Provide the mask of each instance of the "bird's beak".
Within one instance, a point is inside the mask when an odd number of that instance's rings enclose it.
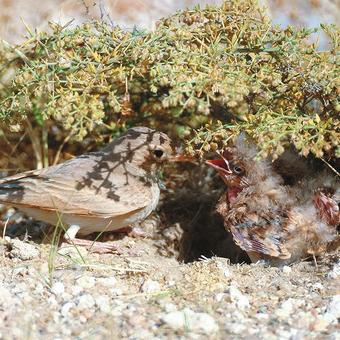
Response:
[[[220,158],[218,159],[210,160],[206,160],[206,162],[205,163],[211,166],[216,169],[219,173],[226,174],[230,175],[232,172],[230,169],[229,161],[221,154],[219,154]]]

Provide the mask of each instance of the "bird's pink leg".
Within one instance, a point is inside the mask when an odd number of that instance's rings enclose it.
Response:
[[[64,238],[65,242],[71,245],[77,246],[81,246],[85,247],[88,251],[96,253],[104,254],[105,253],[117,253],[122,254],[124,251],[118,247],[111,243],[94,241],[90,240],[76,238],[75,236],[79,230],[81,228],[77,225],[71,225],[65,233]]]
[[[76,246],[81,246],[86,248],[89,252],[102,254],[113,253],[123,254],[124,250],[111,243],[105,242],[101,242],[84,239],[75,238],[73,239],[65,239],[65,242],[71,245]]]

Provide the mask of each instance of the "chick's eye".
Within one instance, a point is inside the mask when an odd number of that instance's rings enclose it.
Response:
[[[162,157],[164,153],[163,150],[157,149],[156,148],[153,152],[155,156],[155,157],[160,158]]]
[[[238,174],[242,174],[244,171],[242,167],[238,166],[234,166],[233,170],[234,172],[234,173]]]

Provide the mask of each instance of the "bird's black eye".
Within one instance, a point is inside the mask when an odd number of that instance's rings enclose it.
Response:
[[[234,166],[233,168],[233,172],[237,174],[241,174],[245,171],[244,170],[242,167],[238,166]]]
[[[163,150],[159,149],[155,149],[153,152],[155,156],[155,157],[160,158],[162,157],[164,153]]]

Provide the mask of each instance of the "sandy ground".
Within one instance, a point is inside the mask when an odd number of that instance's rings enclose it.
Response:
[[[135,239],[127,236],[122,236],[113,242],[125,249],[124,255],[88,253],[85,249],[63,244],[55,255],[51,245],[11,238],[2,239],[0,250],[0,339],[7,339],[230,339],[340,339],[339,323],[340,311],[339,279],[340,265],[338,254],[331,254],[315,263],[305,262],[282,268],[267,267],[263,264],[231,264],[228,259],[219,257],[203,258],[186,264],[178,262],[159,240],[150,238]]]

